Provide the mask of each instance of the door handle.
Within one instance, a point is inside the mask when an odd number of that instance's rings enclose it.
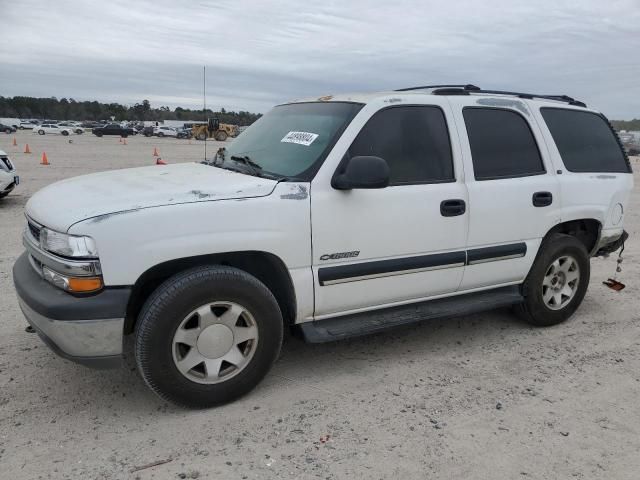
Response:
[[[551,205],[553,201],[553,197],[551,192],[541,191],[542,192],[537,192],[533,194],[532,198],[532,202],[534,207],[543,207]]]
[[[445,217],[449,217],[461,215],[465,213],[466,209],[466,204],[464,200],[460,199],[451,199],[442,201],[440,205],[440,211],[441,215]]]

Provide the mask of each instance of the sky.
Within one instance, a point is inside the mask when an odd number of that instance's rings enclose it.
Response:
[[[574,96],[615,119],[640,118],[640,0],[526,0],[437,1],[419,0],[263,1],[93,0],[0,0],[0,15],[3,35],[0,44],[0,95],[69,98],[133,104],[148,98],[154,106],[202,108],[203,66],[207,68],[207,104],[210,108],[264,112],[276,104],[298,98],[350,92],[375,91],[435,83],[471,83],[487,88]]]

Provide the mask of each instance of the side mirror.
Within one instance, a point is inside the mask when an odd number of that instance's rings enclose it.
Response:
[[[361,189],[371,189],[384,188],[388,186],[390,173],[389,167],[385,160],[379,157],[371,156],[356,156],[349,159],[334,175],[332,179],[332,187],[338,190]]]

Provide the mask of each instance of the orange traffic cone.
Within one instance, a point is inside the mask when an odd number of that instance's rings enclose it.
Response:
[[[42,154],[41,165],[50,165],[47,157],[46,152],[43,152]]]
[[[26,154],[30,154],[31,152],[28,144],[26,144],[25,147],[24,153]]]
[[[168,164],[164,161],[159,157],[158,157],[156,161],[156,165],[166,165]]]
[[[15,135],[13,138],[13,146],[17,146],[17,143]]]
[[[158,157],[159,155],[159,153],[156,147],[154,147],[153,154],[154,157]]]

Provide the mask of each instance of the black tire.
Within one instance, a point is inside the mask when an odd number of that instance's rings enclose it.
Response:
[[[61,134],[64,136],[68,136],[69,134],[69,132],[65,130],[66,131],[62,131]]]
[[[573,236],[564,234],[552,234],[549,238],[545,239],[522,288],[524,303],[517,307],[517,312],[529,323],[536,326],[550,326],[558,324],[566,320],[575,312],[582,302],[588,287],[590,276],[590,264],[589,255],[583,243]],[[574,258],[579,268],[578,279],[574,294],[566,304],[557,309],[550,308],[543,299],[543,281],[553,262],[562,257],[567,256]]]
[[[39,130],[38,133],[40,135],[45,135],[45,134],[44,130]]]
[[[252,390],[263,378],[279,355],[283,336],[283,323],[281,311],[275,298],[269,289],[252,275],[232,267],[211,265],[193,268],[175,275],[163,283],[146,301],[138,318],[135,334],[135,350],[136,364],[146,384],[163,399],[188,408],[206,408],[232,401]],[[248,364],[234,376],[215,384],[198,383],[184,376],[177,368],[173,356],[173,337],[181,322],[196,308],[217,301],[225,301],[237,303],[251,313],[257,326],[259,338],[252,357]]]
[[[104,135],[100,132],[96,132],[95,134],[97,137],[101,137]]]
[[[165,136],[163,132],[159,132],[158,135],[158,137],[163,137]]]

